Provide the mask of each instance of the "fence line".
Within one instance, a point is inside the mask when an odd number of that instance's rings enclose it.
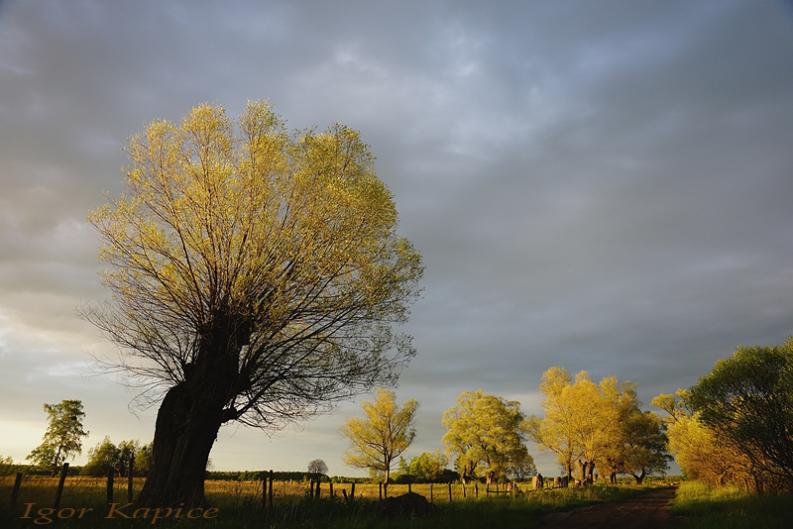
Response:
[[[566,480],[557,478],[544,480],[541,476],[536,476],[529,482],[508,482],[502,487],[500,483],[486,484],[485,497],[493,496],[511,498],[547,489],[564,488]],[[326,494],[322,495],[322,480],[312,479],[309,483],[305,496],[313,500],[323,500],[353,502],[356,498],[356,482],[345,483],[328,481],[328,488]],[[439,483],[425,483],[421,484],[409,482],[404,484],[378,482],[376,495],[372,492],[374,484],[368,486],[360,494],[361,498],[381,501],[388,498],[389,487],[405,487],[400,490],[412,493],[416,489],[423,494],[427,494],[430,502],[436,502],[434,485]],[[448,502],[465,501],[472,499],[479,499],[479,480],[468,484],[462,483],[445,482],[448,494]],[[261,474],[261,508],[271,515],[276,492],[276,487],[273,469]],[[60,470],[52,507],[59,509],[62,501],[65,482],[68,476],[69,464],[65,462]],[[10,502],[14,510],[19,502],[25,477],[22,472],[17,472],[11,492]],[[106,498],[107,504],[113,503],[115,490],[115,471],[110,469],[106,477]],[[134,501],[134,463],[130,459],[126,483],[127,501]],[[292,488],[299,490],[299,482],[291,481],[279,481],[278,487],[283,493],[283,498],[294,498],[300,495],[290,494]],[[209,480],[215,483],[222,482],[227,480]],[[337,496],[339,489],[341,497]]]

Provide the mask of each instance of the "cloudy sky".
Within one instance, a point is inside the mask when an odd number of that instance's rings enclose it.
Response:
[[[527,413],[539,412],[537,386],[543,370],[554,365],[637,381],[645,403],[655,394],[690,384],[737,345],[777,343],[793,332],[793,14],[790,3],[769,1],[477,2],[202,2],[0,1],[0,453],[22,460],[46,427],[40,404],[74,397],[85,402],[90,447],[103,437],[151,439],[154,410],[133,413],[128,406],[134,393],[112,376],[99,374],[90,356],[113,351],[99,334],[75,315],[78,307],[106,296],[97,279],[97,238],[85,222],[86,214],[122,186],[125,140],[155,118],[180,119],[196,102],[216,102],[236,115],[248,99],[268,98],[291,127],[325,126],[337,120],[360,130],[378,157],[378,173],[395,194],[403,232],[422,251],[426,266],[423,297],[415,306],[410,326],[419,354],[403,374],[397,395],[420,400],[417,440],[409,454],[441,448],[441,414],[462,390],[481,388],[522,402]],[[216,469],[303,469],[308,459],[323,457],[334,474],[356,473],[342,463],[341,424],[358,406],[350,402],[333,413],[269,436],[243,427],[224,428],[211,456]],[[532,448],[542,472],[557,473],[551,458]]]

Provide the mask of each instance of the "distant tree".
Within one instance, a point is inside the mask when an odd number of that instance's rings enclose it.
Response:
[[[317,478],[327,474],[328,470],[327,464],[321,459],[315,459],[310,461],[307,468],[309,474]]]
[[[643,412],[638,409],[629,414],[625,422],[621,423],[622,431],[622,442],[620,446],[622,471],[632,475],[639,485],[649,473],[666,470],[669,456],[666,448],[667,440],[661,419],[655,414],[651,412]]]
[[[0,455],[0,475],[4,475],[9,473],[12,471],[14,464],[13,460],[10,456],[6,456]]]
[[[135,458],[134,469],[136,473],[147,474],[151,466],[151,461],[152,447],[151,443],[141,446],[135,453]]]
[[[111,304],[89,312],[86,316],[122,349],[120,366],[156,390],[147,397],[161,401],[155,429],[150,470],[138,501],[145,505],[204,505],[205,466],[221,425],[232,421],[269,430],[332,408],[333,404],[394,380],[414,351],[408,336],[395,332],[395,324],[406,321],[422,270],[420,255],[397,231],[397,213],[392,194],[375,173],[374,156],[357,131],[338,124],[321,132],[310,130],[292,134],[266,102],[250,102],[236,124],[219,107],[205,104],[194,107],[179,124],[156,120],[130,141],[126,190],[89,217],[104,242],[100,257],[109,266],[102,278],[113,295]]]
[[[480,390],[463,392],[458,398],[456,405],[444,412],[443,423],[447,429],[443,439],[448,454],[454,457],[455,464],[464,481],[483,474],[489,482],[524,467],[528,462],[532,460],[524,443],[525,433],[523,429],[525,418],[521,411],[519,402],[506,400]]]
[[[729,439],[751,460],[754,467],[768,475],[768,486],[775,488],[793,490],[793,401],[793,337],[782,345],[773,347],[739,347],[731,358],[717,362],[713,370],[690,389],[688,402],[703,424],[722,437]]]
[[[605,377],[595,384],[584,370],[573,378],[564,368],[554,367],[544,373],[540,388],[545,397],[543,401],[544,417],[531,417],[525,425],[530,437],[543,447],[557,454],[558,460],[571,480],[575,461],[581,466],[581,482],[592,483],[596,466],[614,482],[618,473],[630,473],[640,483],[648,473],[664,469],[666,464],[665,440],[662,423],[655,415],[641,410],[635,385],[629,382],[620,382],[614,377]]]
[[[120,441],[117,447],[119,452],[118,459],[118,468],[121,476],[126,476],[129,468],[130,461],[135,459],[137,451],[140,450],[140,443],[136,440]]]
[[[619,383],[615,377],[605,377],[599,384],[602,399],[601,406],[605,407],[607,416],[600,419],[614,421],[612,427],[602,429],[601,445],[598,451],[597,463],[601,470],[601,474],[609,477],[612,483],[616,482],[616,475],[622,473],[631,475],[640,484],[648,474],[666,469],[669,456],[666,450],[666,440],[663,423],[659,417],[653,413],[641,410],[635,384],[628,382]]]
[[[43,408],[46,412],[48,417],[48,426],[41,444],[30,453],[26,458],[39,467],[52,469],[53,475],[57,472],[59,466],[67,459],[72,458],[82,452],[82,439],[88,435],[83,426],[84,413],[82,402],[78,400],[64,400],[58,404],[44,404]]]
[[[440,481],[448,462],[448,458],[443,454],[439,452],[424,452],[414,457],[408,462],[400,457],[400,476],[409,476],[409,479],[414,482],[435,482]]]
[[[392,464],[409,446],[415,437],[414,418],[418,403],[414,400],[407,400],[401,408],[397,405],[394,391],[378,389],[374,403],[364,402],[362,407],[366,417],[364,419],[354,418],[348,420],[342,432],[351,441],[352,447],[345,457],[347,464],[361,468],[365,468],[382,473],[385,483],[389,483]]]
[[[533,416],[527,420],[526,427],[530,437],[542,447],[556,454],[558,461],[564,469],[568,479],[571,480],[575,461],[582,455],[582,449],[578,440],[577,430],[572,411],[568,409],[570,405],[569,400],[562,400],[562,392],[573,382],[567,370],[559,367],[551,367],[543,375],[539,390],[545,395],[542,405],[545,412],[544,417]]]
[[[620,442],[622,438],[619,420],[619,405],[620,391],[616,377],[606,377],[597,384],[592,381],[585,370],[576,374],[574,383],[563,390],[561,398],[568,410],[572,411],[572,419],[576,429],[576,437],[581,450],[579,461],[582,482],[591,484],[594,480],[594,471],[596,466],[605,456],[609,447]]]
[[[118,474],[120,469],[120,457],[121,453],[119,449],[111,440],[107,435],[104,439],[93,448],[89,449],[88,454],[88,461],[83,468],[83,472],[89,475],[100,476],[106,475],[112,469],[115,474]]]
[[[129,466],[130,459],[136,457],[136,453],[139,449],[139,443],[133,440],[127,441],[121,441],[117,446],[112,442],[109,436],[105,436],[104,439],[88,452],[88,461],[83,468],[83,472],[89,475],[104,476],[112,469],[116,475],[126,476]]]

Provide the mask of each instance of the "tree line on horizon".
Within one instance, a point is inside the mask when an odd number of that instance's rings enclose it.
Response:
[[[598,474],[613,484],[620,474],[632,476],[638,484],[649,474],[666,470],[668,461],[674,458],[686,477],[716,486],[731,485],[757,492],[793,492],[793,337],[779,346],[738,347],[731,357],[721,360],[691,388],[653,397],[651,405],[665,412],[665,416],[641,409],[635,384],[607,376],[596,384],[585,370],[572,377],[568,371],[556,366],[545,371],[539,388],[543,396],[543,416],[524,417],[519,403],[479,391],[461,393],[455,406],[446,411],[442,420],[448,431],[442,439],[447,453],[423,453],[408,464],[400,459],[400,472],[433,480],[444,468],[450,457],[461,480],[482,479],[488,482],[500,479],[521,479],[537,471],[524,443],[529,439],[556,455],[567,482],[572,482],[577,469],[577,484],[592,484]],[[344,431],[354,446],[346,462],[370,469],[387,480],[391,461],[405,450],[416,434],[410,426],[417,404],[409,400],[401,410],[395,404],[394,392],[380,391],[375,402],[363,404],[367,419],[350,419]]]
[[[344,461],[351,466],[368,469],[372,480],[386,482],[481,481],[522,481],[537,473],[526,443],[533,440],[541,449],[555,454],[563,476],[582,485],[593,484],[598,475],[612,484],[619,475],[630,475],[640,484],[648,474],[664,471],[672,456],[686,476],[715,486],[732,485],[759,492],[791,491],[793,482],[793,436],[789,430],[793,420],[793,337],[779,347],[739,347],[732,357],[720,361],[691,388],[656,396],[650,403],[664,412],[665,416],[641,409],[635,384],[607,376],[596,383],[584,370],[573,376],[560,366],[545,370],[539,388],[543,396],[543,416],[525,416],[518,403],[480,390],[461,392],[455,405],[443,413],[443,451],[423,452],[408,460],[403,457],[415,437],[414,419],[419,404],[413,399],[398,406],[394,390],[379,388],[373,401],[361,404],[365,416],[349,418],[341,431],[352,443]],[[52,470],[82,451],[82,439],[88,435],[83,426],[84,413],[81,401],[67,399],[58,404],[44,404],[49,423],[42,443],[30,452],[28,459],[40,469]],[[151,444],[142,445],[137,441],[112,442],[107,436],[92,449],[80,473],[104,476],[110,469],[123,476],[132,457],[136,471],[144,473],[150,468]],[[317,459],[308,464],[308,475],[324,476],[328,471],[324,461]],[[14,466],[10,458],[0,456],[0,470]]]

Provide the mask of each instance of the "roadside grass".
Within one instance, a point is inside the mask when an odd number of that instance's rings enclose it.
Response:
[[[789,527],[793,518],[793,497],[782,495],[759,495],[732,487],[724,487],[712,488],[700,482],[683,482],[678,489],[671,508],[672,515],[679,517],[681,529],[780,529]]]
[[[623,500],[640,493],[650,487],[596,485],[582,489],[548,489],[523,493],[516,496],[502,495],[485,497],[482,490],[477,500],[469,490],[465,499],[453,491],[453,502],[448,502],[448,486],[434,485],[435,512],[427,517],[385,517],[377,504],[377,486],[356,485],[356,501],[344,502],[341,498],[341,489],[350,492],[350,485],[335,484],[336,497],[311,500],[306,497],[306,485],[300,482],[275,482],[274,508],[271,516],[267,516],[261,505],[261,484],[254,481],[210,481],[206,483],[207,497],[210,503],[219,509],[218,517],[208,520],[164,519],[157,522],[154,527],[217,529],[310,529],[317,528],[340,529],[469,529],[494,526],[504,529],[535,527],[545,514],[600,502]],[[65,486],[61,506],[67,508],[91,507],[95,510],[82,519],[41,520],[37,525],[34,519],[20,519],[27,503],[36,503],[35,509],[51,506],[55,487],[53,478],[30,477],[25,480],[16,511],[12,512],[9,507],[11,481],[0,478],[0,526],[22,528],[45,527],[99,529],[152,527],[151,519],[128,520],[124,519],[104,519],[105,481],[99,478],[69,477]],[[117,502],[126,502],[125,484],[116,483],[115,496]],[[407,493],[407,486],[390,485],[389,496]],[[428,486],[413,485],[413,491],[428,497]],[[136,480],[135,487],[139,491],[143,480]],[[525,483],[521,489],[529,490]]]

